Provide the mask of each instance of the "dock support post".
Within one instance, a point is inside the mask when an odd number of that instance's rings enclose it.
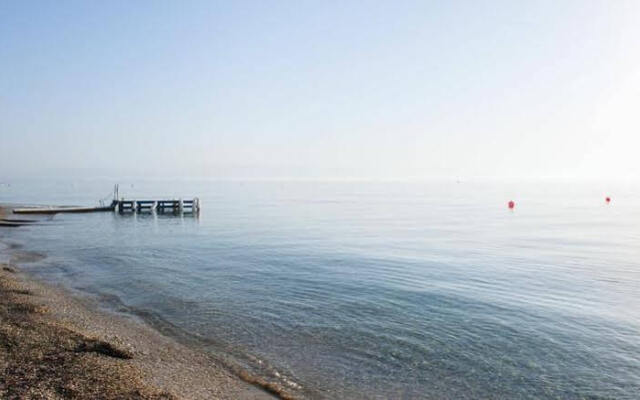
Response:
[[[197,198],[197,197],[193,199],[192,206],[192,212],[195,214],[199,213],[200,209],[199,198]]]

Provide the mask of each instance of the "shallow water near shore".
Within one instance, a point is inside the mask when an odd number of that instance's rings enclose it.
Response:
[[[9,251],[46,254],[45,259],[27,259],[26,270],[42,278],[102,298],[104,305],[140,316],[160,330],[218,355],[222,360],[288,387],[291,392],[310,398],[414,398],[459,399],[494,398],[633,399],[640,390],[640,222],[639,186],[628,184],[607,184],[435,182],[424,183],[153,181],[134,181],[121,184],[121,194],[129,198],[199,196],[203,204],[200,218],[146,215],[121,216],[110,213],[58,216],[39,225],[0,231],[0,241],[23,246]],[[113,182],[101,181],[15,182],[0,189],[0,203],[89,205],[108,194]],[[508,211],[506,201],[515,199],[515,211]],[[607,205],[603,200],[608,194],[614,199]]]

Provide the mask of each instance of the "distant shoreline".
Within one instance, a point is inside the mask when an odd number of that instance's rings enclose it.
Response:
[[[21,250],[18,244],[0,242],[0,357],[0,398],[15,398],[44,397],[48,398],[161,399],[249,399],[254,400],[292,397],[252,377],[235,373],[220,365],[209,355],[187,347],[135,320],[100,310],[96,301],[74,295],[64,288],[43,283],[21,271],[20,264],[35,261],[45,256]],[[3,212],[0,206],[0,219]]]

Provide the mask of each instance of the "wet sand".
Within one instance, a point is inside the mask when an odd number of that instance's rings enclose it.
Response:
[[[20,263],[33,261],[21,253],[13,251],[11,256],[5,251],[2,255],[4,262],[0,263],[0,398],[15,399],[247,399],[254,400],[290,397],[285,394],[275,397],[270,392],[275,388],[261,387],[259,383],[232,371],[217,362],[211,355],[191,349],[160,333],[138,320],[100,310],[94,300],[73,295],[63,288],[42,283],[20,271]]]

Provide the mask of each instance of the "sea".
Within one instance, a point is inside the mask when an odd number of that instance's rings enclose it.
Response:
[[[113,184],[119,183],[120,195],[129,199],[200,198],[200,215],[94,213],[57,215],[32,226],[0,230],[0,240],[7,250],[36,253],[22,268],[29,274],[97,300],[101,307],[136,318],[183,343],[208,353],[232,371],[241,370],[282,386],[297,397],[317,399],[640,399],[640,185],[630,182],[454,180],[412,181],[162,180],[96,178],[10,181],[0,184],[0,203],[39,205],[95,205],[100,198],[109,202]]]

